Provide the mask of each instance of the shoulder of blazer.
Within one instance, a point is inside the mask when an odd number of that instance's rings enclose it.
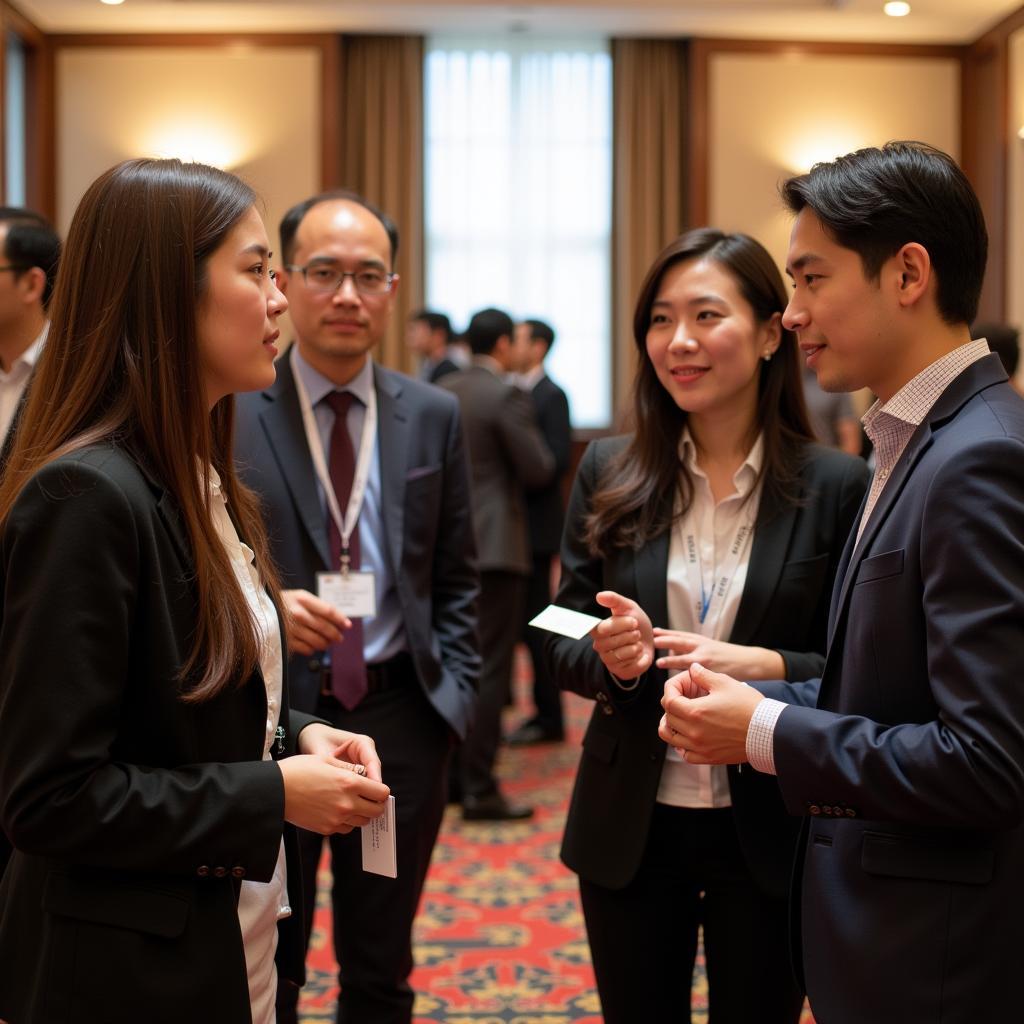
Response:
[[[60,475],[73,467],[79,466],[102,475],[113,483],[130,499],[157,502],[167,490],[153,472],[144,467],[138,460],[121,447],[111,442],[100,442],[63,455],[48,464],[38,472],[47,477]]]
[[[411,407],[435,408],[455,412],[458,408],[458,400],[451,392],[436,384],[429,383],[375,363],[374,368],[374,380],[378,392],[384,392],[396,400]]]
[[[799,462],[798,474],[806,485],[812,485],[820,483],[840,482],[852,475],[862,475],[866,481],[869,475],[866,463],[860,456],[851,455],[838,449],[822,445],[816,442],[807,442]]]

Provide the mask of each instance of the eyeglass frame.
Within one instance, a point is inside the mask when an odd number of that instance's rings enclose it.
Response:
[[[0,272],[12,271],[26,273],[29,270],[33,269],[33,265],[24,265],[10,264],[0,266]]]
[[[334,294],[342,287],[346,278],[352,278],[353,287],[358,294],[364,296],[377,296],[389,294],[392,289],[394,281],[400,276],[395,272],[384,272],[383,276],[387,286],[380,291],[366,291],[360,288],[356,278],[367,270],[351,271],[338,271],[339,278],[336,284],[331,288],[322,288],[309,284],[307,273],[309,268],[318,265],[329,266],[331,261],[319,260],[314,260],[304,266],[290,264],[284,265],[283,269],[289,272],[300,272],[307,287],[321,294]]]

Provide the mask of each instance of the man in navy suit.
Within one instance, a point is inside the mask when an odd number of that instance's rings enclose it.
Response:
[[[261,495],[291,620],[289,676],[293,706],[374,736],[396,806],[397,879],[362,872],[359,833],[331,836],[335,944],[341,989],[336,1020],[345,1024],[409,1024],[413,1007],[411,929],[447,795],[447,768],[454,742],[465,737],[475,703],[480,661],[476,643],[478,578],[459,402],[440,389],[375,365],[369,354],[387,330],[398,280],[394,270],[398,231],[387,216],[352,193],[327,193],[298,204],[285,215],[280,229],[284,263],[278,284],[288,296],[296,341],[279,363],[276,383],[264,392],[238,397],[235,453],[244,480]],[[353,587],[373,577],[372,611],[362,606],[347,617],[318,590],[318,573],[338,572],[348,557]],[[323,837],[302,832],[304,875],[314,880]],[[281,988],[277,1020],[295,1022],[297,991]],[[312,899],[306,909],[307,942],[313,909]],[[347,464],[347,494],[338,489]],[[327,488],[338,498],[332,509]]]
[[[1024,694],[1020,665],[1024,623],[1024,405],[985,342],[969,338],[985,268],[987,238],[980,205],[964,175],[949,156],[919,143],[892,143],[850,154],[784,183],[782,194],[795,218],[787,266],[796,287],[783,321],[797,333],[808,363],[828,391],[869,387],[879,398],[863,419],[876,451],[877,469],[857,526],[847,544],[832,600],[828,655],[821,678],[801,684],[758,683],[756,689],[698,667],[667,683],[661,734],[693,763],[750,762],[757,771],[775,773],[790,812],[805,817],[801,882],[796,893],[802,937],[802,966],[813,1011],[824,1024],[960,1023],[1017,1019],[1020,1012],[1019,965],[1024,936]]]

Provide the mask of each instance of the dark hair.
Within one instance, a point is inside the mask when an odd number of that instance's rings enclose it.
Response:
[[[427,325],[431,331],[443,331],[446,338],[446,343],[450,343],[452,336],[452,330],[449,318],[446,314],[425,309],[421,309],[411,314],[409,318],[411,322],[421,322]]]
[[[985,339],[992,351],[998,354],[1008,377],[1012,379],[1015,375],[1020,361],[1019,330],[1015,327],[991,323],[979,323],[972,326],[971,331],[971,339]]]
[[[48,308],[53,290],[59,263],[61,248],[60,239],[52,225],[41,215],[25,208],[9,207],[0,207],[0,225],[8,226],[3,255],[5,262],[15,267],[14,274],[16,279],[32,268],[40,268],[45,274],[42,304],[44,311]]]
[[[473,315],[463,337],[474,355],[488,355],[492,353],[499,339],[504,336],[511,338],[514,328],[513,322],[508,314],[495,308],[487,308]]]
[[[659,380],[645,348],[652,308],[665,273],[677,264],[699,258],[713,261],[732,276],[759,324],[786,310],[787,294],[777,265],[761,244],[746,234],[730,234],[704,227],[680,235],[658,255],[642,283],[634,311],[633,334],[639,357],[633,392],[635,431],[626,447],[610,461],[592,497],[591,510],[585,521],[584,537],[593,555],[608,556],[615,548],[638,548],[670,527],[675,512],[684,513],[692,500],[693,484],[686,467],[679,459],[678,440],[688,419]],[[788,504],[797,501],[796,476],[805,445],[814,438],[805,407],[796,338],[781,326],[781,342],[772,359],[759,364],[757,422],[764,439],[764,458],[760,475],[764,488]],[[681,507],[668,500],[678,491]]]
[[[877,279],[883,263],[908,243],[918,243],[927,250],[937,279],[937,307],[945,323],[968,324],[975,318],[986,265],[988,238],[980,203],[965,174],[948,154],[921,142],[895,141],[878,148],[866,148],[813,167],[809,173],[786,180],[781,187],[782,198],[794,215],[809,207],[835,242],[859,254],[867,279]]]
[[[104,173],[86,190],[73,217],[54,298],[51,330],[37,367],[0,491],[0,527],[32,475],[55,459],[98,442],[114,443],[128,452],[167,488],[176,502],[192,548],[198,619],[181,677],[183,700],[203,701],[248,678],[259,659],[257,628],[211,518],[209,484],[200,480],[197,464],[215,467],[241,535],[254,550],[261,575],[277,601],[278,589],[255,496],[237,481],[232,458],[233,396],[224,397],[210,412],[202,382],[197,331],[197,309],[207,286],[207,260],[256,200],[253,190],[233,175],[205,165],[169,160],[127,160]]]
[[[529,327],[531,341],[542,341],[545,345],[545,354],[549,354],[554,343],[555,339],[555,333],[552,327],[545,322],[537,319],[527,319],[522,322]]]
[[[395,264],[399,245],[399,232],[397,226],[386,213],[354,191],[343,189],[337,189],[323,192],[297,203],[286,212],[279,224],[279,232],[282,260],[286,264],[290,264],[294,256],[296,234],[305,215],[315,206],[325,202],[336,201],[347,201],[363,207],[379,220],[386,232],[390,243],[392,268]]]

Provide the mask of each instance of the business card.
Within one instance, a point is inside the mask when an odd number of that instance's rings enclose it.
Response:
[[[594,616],[554,605],[550,605],[527,623],[533,626],[575,639],[580,639],[588,634],[602,619]]]
[[[365,871],[393,878],[397,877],[396,835],[395,822],[395,796],[389,796],[384,814],[372,820],[361,828],[362,854],[362,866]]]

